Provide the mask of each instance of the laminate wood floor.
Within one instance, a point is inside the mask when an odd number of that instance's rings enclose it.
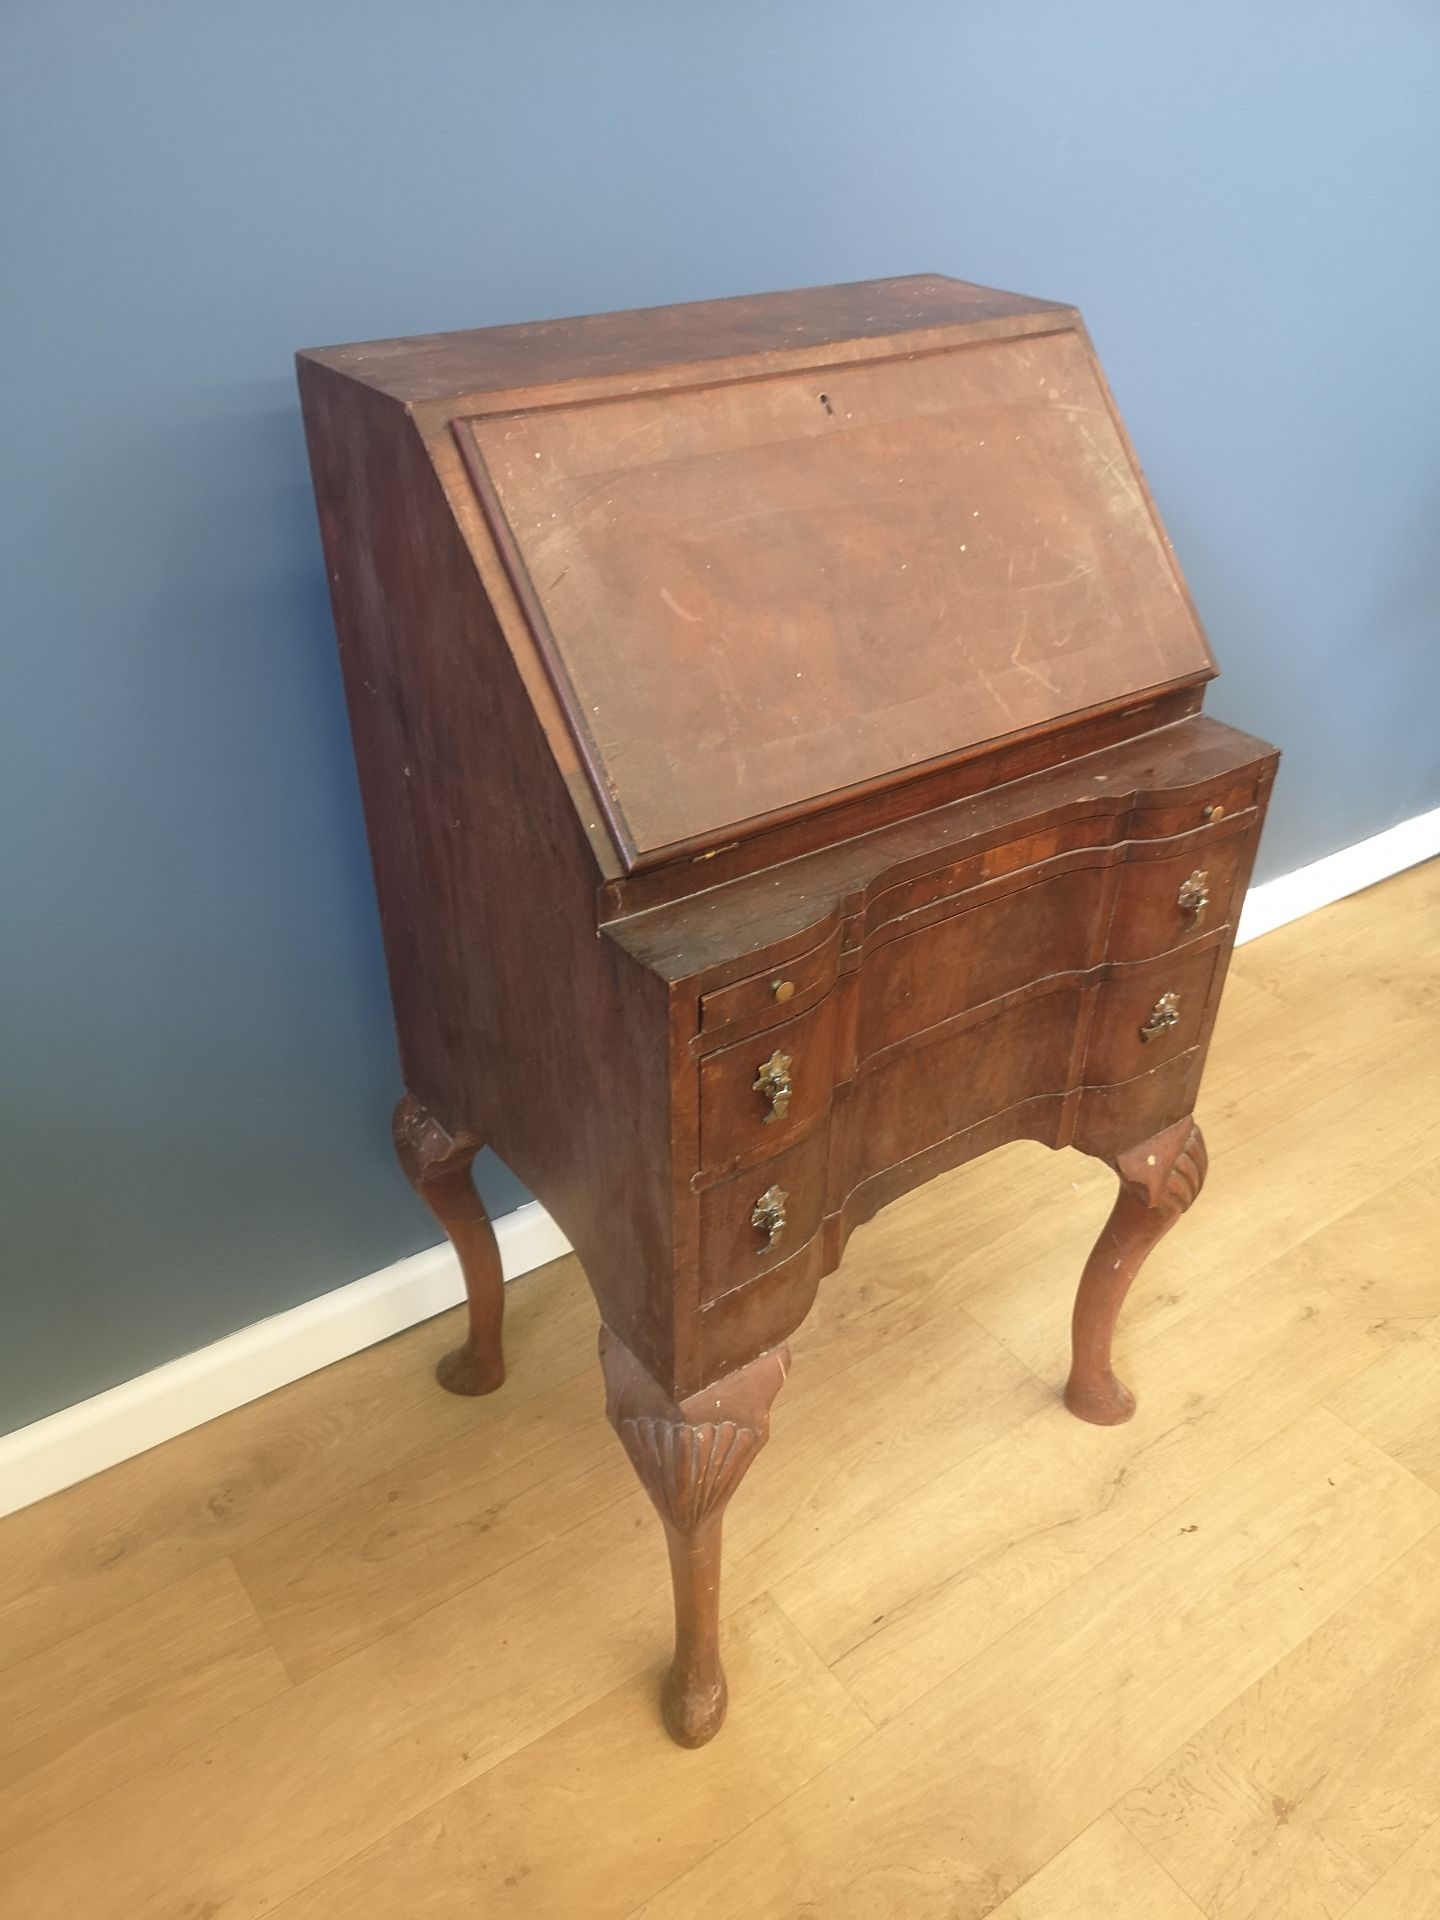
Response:
[[[1429,1920],[1440,1915],[1440,863],[1431,863],[1243,948],[1236,958],[1200,1113],[1212,1150],[1208,1190],[1148,1263],[1122,1325],[1118,1358],[1141,1403],[1133,1424],[1109,1431],[1078,1424],[1059,1406],[1071,1291],[1114,1188],[1103,1167],[1023,1143],[933,1183],[859,1231],[799,1337],[769,1446],[730,1509],[725,1604],[732,1716],[712,1747],[685,1754],[662,1736],[655,1705],[670,1623],[661,1531],[603,1419],[592,1307],[573,1259],[509,1288],[509,1384],[482,1402],[447,1397],[429,1377],[457,1317],[431,1322],[0,1523],[0,1913],[16,1920],[443,1920],[474,1915],[604,1920],[972,1920]]]

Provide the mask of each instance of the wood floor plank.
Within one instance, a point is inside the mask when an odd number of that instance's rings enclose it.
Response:
[[[817,1301],[791,1343],[798,1362],[777,1407],[790,1405],[841,1370],[880,1361],[893,1342],[918,1334],[932,1345],[950,1336],[969,1337],[976,1324],[964,1307],[962,1275],[991,1273],[1011,1258],[1017,1220],[1024,1221],[1051,1255],[1068,1227],[1073,1231],[1073,1197],[1090,1194],[1090,1217],[1103,1218],[1113,1192],[1113,1177],[1105,1167],[1078,1155],[1059,1155],[1033,1141],[1015,1141],[902,1197],[851,1235],[840,1271],[822,1284]],[[1086,1248],[1073,1243],[1067,1248],[1076,1279]],[[1069,1300],[1062,1295],[1055,1305],[1062,1321],[1068,1324]]]
[[[276,1920],[359,1920],[359,1916],[405,1915],[407,1920],[470,1920],[478,1913],[503,1913],[507,1920],[617,1920],[869,1735],[869,1722],[772,1603],[761,1597],[733,1620],[726,1644],[732,1683],[745,1704],[721,1738],[698,1753],[685,1753],[656,1736],[653,1674],[625,1684],[282,1905]]]
[[[1435,1920],[1440,1914],[1440,1821],[1428,1829],[1349,1912],[1345,1920]]]
[[[813,1911],[832,1920],[894,1912],[912,1920],[971,1920],[992,1910],[1191,1734],[1440,1521],[1440,1498],[1325,1411],[1316,1411],[1221,1476],[1191,1503],[1095,1568],[979,1658],[640,1909],[646,1920],[763,1920]]]
[[[1425,1481],[1440,1491],[1440,1318],[1416,1330],[1330,1396],[1328,1403],[1338,1414]],[[1428,1257],[1440,1271],[1440,1214],[1432,1215],[1435,1238]],[[1376,1268],[1383,1272],[1383,1249]]]
[[[994,1910],[989,1920],[1174,1920],[1206,1920],[1202,1912],[1112,1816],[1104,1815],[1061,1851]]]
[[[1297,1111],[1292,1100],[1285,1118],[1231,1153],[1223,1127],[1210,1129],[1211,1169],[1208,1185],[1182,1223],[1152,1254],[1125,1310],[1125,1336],[1132,1341],[1209,1303],[1378,1191],[1428,1167],[1440,1158],[1440,1076],[1385,1062]],[[1071,1262],[1004,1264],[1004,1242],[992,1250],[997,1266],[978,1284],[968,1263],[962,1281],[966,1309],[1042,1378],[1064,1380],[1068,1329],[1055,1310]]]
[[[289,1679],[231,1566],[222,1560],[88,1629],[0,1672],[0,1850],[36,1832],[263,1702],[289,1690]]]
[[[727,1513],[722,1605],[728,1610],[772,1588],[818,1553],[833,1553],[845,1560],[847,1544],[859,1530],[954,1464],[972,1458],[1028,1417],[1055,1408],[1055,1394],[952,1303],[938,1331],[935,1316],[908,1336],[887,1340],[878,1352],[830,1381],[828,1391],[776,1402],[761,1494],[736,1500]],[[795,1343],[791,1380],[803,1377],[809,1355],[802,1335]],[[843,1397],[844,1417],[837,1420],[836,1402]]]
[[[498,1455],[494,1435],[513,1447],[515,1436],[494,1428],[410,1460],[236,1554],[236,1565],[292,1676],[304,1678],[453,1596],[634,1491],[634,1474],[603,1417],[603,1388],[594,1370],[535,1402],[520,1458]],[[869,1313],[832,1314],[815,1351],[806,1328],[795,1342],[795,1365],[776,1409],[761,1498],[751,1488],[729,1518],[724,1603],[728,1611],[759,1594],[776,1575],[957,1458],[964,1457],[1054,1396],[953,1302],[931,1302],[907,1332],[903,1310],[887,1314],[881,1327]],[[838,1429],[827,1391],[844,1371],[849,1412]],[[891,1276],[889,1300],[909,1309]],[[903,1402],[912,1412],[903,1424],[893,1416]]]
[[[435,1389],[433,1361],[462,1334],[461,1315],[449,1313],[400,1338],[379,1344],[0,1521],[0,1667],[18,1661],[153,1593],[445,1439],[490,1425],[503,1452],[527,1423],[529,1400],[593,1364],[596,1315],[577,1262],[570,1258],[518,1279],[507,1291],[511,1376],[504,1393],[481,1400],[462,1400]]]
[[[1342,899],[1238,949],[1235,963],[1249,981],[1264,985],[1283,999],[1292,996],[1297,981],[1317,980],[1370,991],[1398,984],[1407,995],[1424,982],[1440,983],[1435,930],[1440,921],[1440,859],[1432,858],[1368,889]]]
[[[1440,860],[1311,915],[1235,952],[1203,1085],[1202,1120],[1231,1145],[1240,1144],[1384,1061],[1403,1061],[1409,1072],[1433,1050],[1440,996]]]
[[[634,1476],[603,1418],[603,1393],[592,1368],[553,1394],[539,1396],[530,1407],[544,1418],[527,1424],[523,1438],[494,1423],[378,1476],[236,1553],[236,1569],[293,1677],[306,1678],[469,1588],[634,1492]],[[513,1456],[497,1450],[496,1439],[516,1445]]]
[[[390,1831],[626,1681],[655,1670],[663,1647],[664,1553],[653,1511],[637,1487],[630,1499],[256,1709],[167,1764],[149,1770],[0,1857],[0,1882],[25,1920],[168,1920],[192,1910],[216,1920],[263,1914]]]
[[[1207,1914],[1229,1920],[1339,1920],[1440,1816],[1440,1541],[1439,1529],[1426,1537],[1237,1699],[1116,1806],[1117,1817]]]
[[[201,1910],[236,1917],[282,1900],[618,1685],[655,1672],[667,1652],[668,1604],[660,1530],[645,1496],[633,1485],[624,1499],[382,1638],[304,1681],[274,1707],[250,1714],[174,1767],[153,1769],[88,1810],[85,1847],[63,1822],[48,1845],[17,1848],[4,1862],[35,1919],[74,1910],[126,1920],[167,1920],[178,1889]],[[979,1422],[976,1441],[1013,1416],[1017,1379],[1028,1406],[1042,1392],[1003,1350],[972,1325],[968,1345],[932,1344],[936,1379],[956,1397],[933,1396],[955,1445],[966,1451],[967,1421]],[[174,1833],[166,1852],[133,1857],[127,1839],[156,1802],[174,1810]],[[779,1476],[792,1505],[801,1502],[823,1463],[798,1429],[789,1467]],[[847,1429],[851,1443],[889,1452],[910,1473],[888,1424],[877,1432]],[[764,1513],[766,1474],[783,1456],[771,1448],[748,1477],[748,1503]],[[762,1520],[737,1557],[742,1569],[774,1530]],[[231,1815],[237,1802],[252,1810],[253,1824],[237,1833]],[[744,1579],[727,1581],[731,1609],[744,1595]],[[649,1737],[664,1745],[657,1718],[642,1715]],[[574,1451],[582,1462],[591,1451],[583,1428]],[[330,1770],[343,1755],[343,1791]],[[815,1434],[829,1433],[828,1406]],[[620,1451],[607,1431],[606,1454]]]
[[[1233,1023],[1218,1032],[1196,1111],[1214,1151],[1235,1155],[1322,1099],[1387,1065],[1410,1073],[1434,1038],[1435,1013],[1400,995],[1364,999],[1364,1017],[1355,1017],[1355,988],[1338,989],[1317,979],[1307,994],[1316,1004],[1303,1024],[1292,1025],[1290,1011],[1276,995],[1264,994],[1272,1004],[1263,1024],[1238,1034]]]
[[[1416,1209],[1440,1193],[1439,1169],[1356,1210],[1264,1270],[1226,1307],[1207,1308],[1155,1334],[1128,1357],[1143,1388],[1135,1420],[1118,1430],[1087,1427],[1056,1407],[1012,1427],[983,1449],[887,1507],[773,1585],[779,1600],[876,1719],[893,1718],[935,1679],[968,1661],[1071,1582],[1367,1365],[1369,1357],[1396,1347],[1440,1305],[1440,1266],[1412,1236]],[[1369,1252],[1387,1248],[1382,1277],[1367,1272]]]

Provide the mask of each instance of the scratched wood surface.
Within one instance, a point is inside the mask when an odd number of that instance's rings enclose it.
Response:
[[[641,852],[727,830],[742,821],[1209,670],[1208,652],[1083,337],[1066,330],[935,353],[477,419],[464,428],[504,515],[582,726],[596,745],[617,804]]]
[[[428,1370],[454,1329],[435,1321],[0,1523],[0,1911],[33,1920],[437,1920],[464,1915],[735,1920],[969,1920],[1435,1920],[1440,1890],[1440,863],[1432,863],[1240,950],[1201,1113],[1213,1146],[1211,1181],[1187,1225],[1154,1255],[1123,1328],[1121,1360],[1141,1399],[1131,1426],[1086,1428],[1060,1410],[1064,1312],[1078,1254],[1108,1204],[1109,1176],[1093,1163],[1020,1145],[930,1184],[860,1231],[800,1336],[768,1449],[731,1515],[724,1630],[736,1708],[712,1746],[686,1754],[663,1737],[653,1705],[669,1637],[653,1517],[603,1419],[589,1299],[569,1259],[510,1288],[510,1381],[492,1399],[461,1401],[434,1390]]]

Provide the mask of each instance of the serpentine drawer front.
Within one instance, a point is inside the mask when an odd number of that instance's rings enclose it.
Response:
[[[1191,942],[1227,924],[1238,913],[1237,880],[1252,856],[1257,820],[1249,810],[1210,834],[1191,834],[1147,844],[1134,843],[1122,873],[1106,951],[1115,959],[1141,958]]]
[[[1089,967],[1103,933],[1102,916],[1110,904],[1104,867],[1082,866],[1058,872],[980,904],[952,903],[947,916],[906,932],[909,917],[883,928],[883,935],[867,953],[862,966],[859,1053],[864,1058],[969,1010],[1053,977]]]
[[[827,943],[759,974],[706,994],[700,1001],[700,1024],[705,1033],[741,1030],[758,1031],[795,1015],[829,989],[835,978],[836,952],[833,943]]]
[[[1156,961],[1110,965],[1096,997],[1094,1017],[1085,1053],[1084,1082],[1088,1086],[1111,1085],[1154,1070],[1176,1054],[1197,1046],[1206,1028],[1213,980],[1220,955],[1219,944],[1210,944]]]
[[[1134,1406],[1109,1364],[1115,1316],[1144,1256],[1198,1193],[1206,1157],[1192,1113],[1276,762],[1274,750],[1202,714],[1214,662],[1082,324],[1074,309],[932,275],[838,288],[319,350],[299,357],[306,428],[380,903],[405,1088],[394,1131],[403,1166],[458,1249],[471,1310],[467,1339],[439,1368],[448,1390],[483,1394],[503,1383],[501,1261],[467,1170],[488,1145],[555,1215],[596,1296],[607,1411],[669,1538],[677,1640],[661,1711],[674,1739],[696,1746],[718,1730],[727,1699],[720,1654],[720,1517],[762,1443],[796,1330],[855,1228],[910,1188],[1019,1137],[1101,1156],[1120,1176],[1115,1212],[1081,1275],[1066,1403],[1082,1419],[1116,1422]]]
[[[809,1125],[829,1104],[833,1074],[835,1002],[829,995],[810,1011],[706,1056],[700,1066],[700,1139],[702,1168],[719,1169],[742,1160],[775,1153]]]
[[[700,1192],[700,1295],[707,1302],[735,1290],[783,1278],[794,1259],[803,1254],[821,1227],[824,1211],[827,1139],[823,1128],[773,1158]]]

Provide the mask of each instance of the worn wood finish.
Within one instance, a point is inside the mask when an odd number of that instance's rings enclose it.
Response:
[[[1121,1186],[1115,1205],[1084,1270],[1076,1298],[1072,1329],[1073,1365],[1065,1391],[1065,1404],[1078,1416],[1099,1425],[1116,1425],[1133,1417],[1135,1397],[1113,1372],[1110,1349],[1122,1304],[1147,1255],[1197,1197],[1207,1172],[1206,1150],[1200,1130],[1187,1116],[1156,1136],[1115,1157]]]
[[[441,1367],[444,1385],[484,1393],[501,1380],[499,1263],[468,1169],[482,1140],[546,1203],[573,1243],[600,1305],[613,1407],[639,1408],[670,1451],[645,1451],[633,1412],[617,1422],[670,1538],[680,1638],[665,1713],[682,1742],[709,1737],[723,1709],[714,1612],[723,1493],[695,1515],[678,1491],[701,1429],[764,1435],[756,1395],[859,1223],[934,1174],[1020,1138],[1082,1149],[1121,1171],[1122,1196],[1081,1281],[1070,1406],[1091,1420],[1121,1419],[1131,1403],[1109,1369],[1115,1316],[1144,1256],[1199,1186],[1188,1130],[1275,764],[1274,750],[1199,712],[1214,663],[1080,319],[1070,307],[926,277],[301,355],[300,378],[408,1088],[396,1125],[402,1161],[462,1254],[471,1335]]]
[[[617,826],[637,856],[721,839],[742,823],[1054,721],[1093,704],[1098,686],[1113,703],[1210,670],[1209,656],[1083,338],[1060,312],[1052,330],[843,365],[481,416],[464,422],[460,440],[517,590],[534,610],[536,632],[577,734],[607,773]],[[967,635],[967,672],[953,672],[956,633]]]
[[[599,1351],[607,1392],[607,1415],[664,1525],[671,1565],[676,1617],[676,1650],[662,1690],[662,1711],[669,1733],[681,1746],[698,1747],[714,1737],[725,1717],[728,1694],[719,1648],[721,1532],[725,1508],[768,1436],[770,1408],[789,1368],[789,1352],[782,1346],[680,1403],[671,1400],[621,1343],[602,1326]]]

